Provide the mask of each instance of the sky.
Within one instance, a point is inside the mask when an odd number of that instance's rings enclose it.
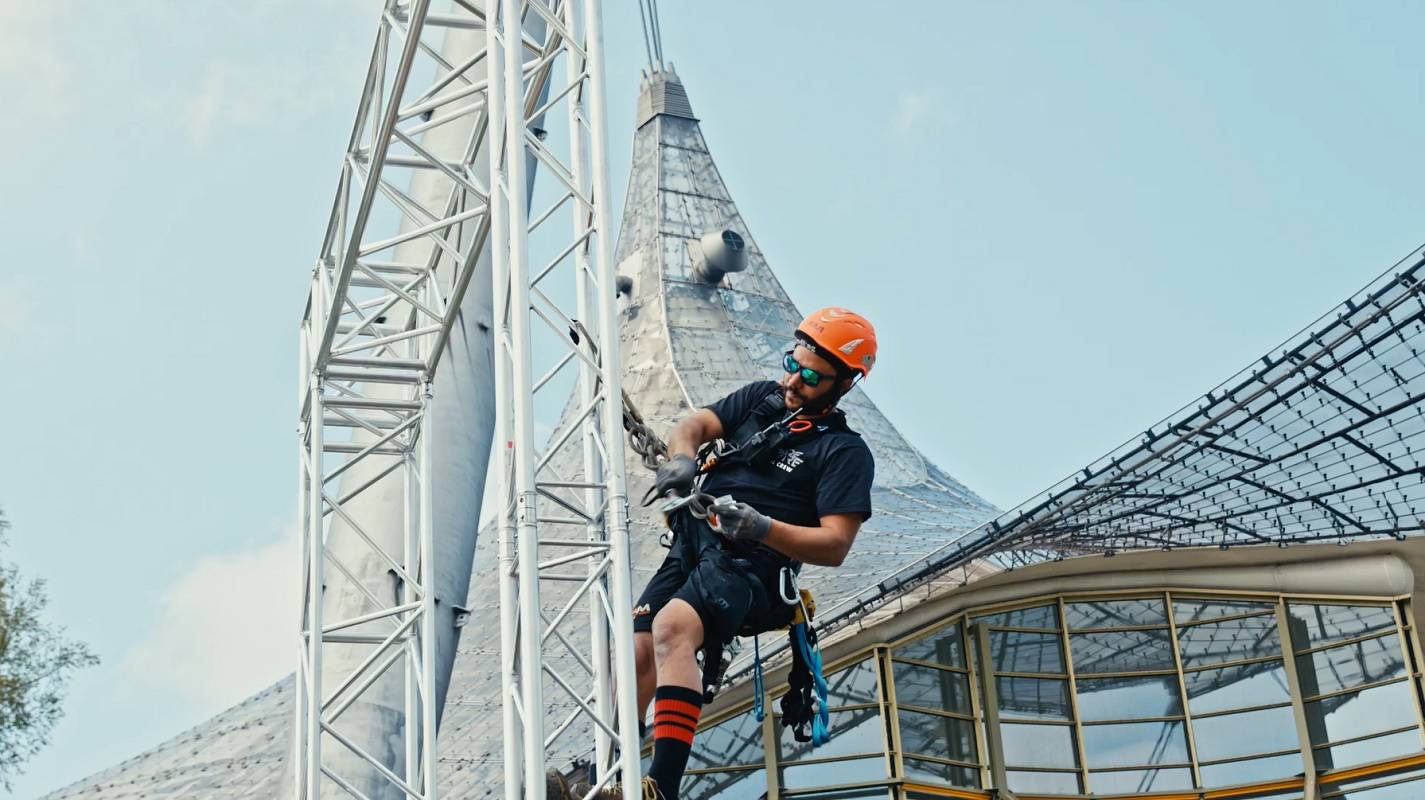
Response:
[[[1425,7],[1415,3],[913,2],[900,4],[729,0],[714,4],[663,3],[663,38],[727,185],[774,270],[802,309],[847,304],[876,323],[882,353],[865,390],[924,454],[995,504],[1009,508],[1149,427],[1313,321],[1425,240],[1425,52],[1419,46]],[[50,620],[93,648],[103,663],[77,676],[52,744],[15,784],[13,797],[31,798],[142,752],[289,673],[295,624],[296,329],[376,24],[373,0],[253,0],[219,3],[0,0],[0,184],[4,189],[0,267],[0,506],[14,526],[3,556],[49,584]],[[634,0],[609,0],[606,13],[611,154],[617,196],[626,181],[642,47]]]

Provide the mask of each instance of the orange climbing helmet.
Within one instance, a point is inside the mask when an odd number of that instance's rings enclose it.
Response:
[[[864,378],[868,375],[875,362],[877,351],[877,342],[874,327],[865,318],[845,308],[828,307],[807,315],[796,330],[796,337],[810,346],[823,357]]]

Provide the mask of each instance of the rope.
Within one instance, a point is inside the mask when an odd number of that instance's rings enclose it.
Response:
[[[639,0],[639,9],[641,21],[641,26],[644,38],[645,48],[648,60],[650,71],[654,71],[656,62],[653,53],[648,17],[645,11],[645,0]]]
[[[813,720],[812,743],[814,748],[829,742],[829,724],[828,687],[824,674],[820,650],[815,643],[815,632],[810,630],[810,622],[792,626],[791,634],[794,643],[808,667],[813,681],[816,697]]]
[[[764,685],[762,664],[760,654],[759,638],[755,633],[753,637],[754,645],[754,712],[756,721],[760,723],[765,720],[764,699]]]
[[[650,73],[661,71],[664,62],[661,38],[661,25],[656,0],[639,0],[639,9]]]
[[[659,67],[661,68],[664,62],[663,50],[661,39],[661,20],[657,4],[657,0],[647,0],[650,7],[650,17],[652,22],[653,38],[653,42]]]

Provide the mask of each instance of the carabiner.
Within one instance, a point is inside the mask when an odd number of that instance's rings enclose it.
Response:
[[[800,591],[797,585],[797,574],[789,567],[783,566],[780,573],[779,584],[779,593],[784,604],[791,606],[799,605],[801,601]]]

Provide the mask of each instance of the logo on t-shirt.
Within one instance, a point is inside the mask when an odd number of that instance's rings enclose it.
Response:
[[[775,464],[779,469],[789,473],[791,472],[804,461],[804,455],[801,450],[791,449],[779,451],[779,457]]]

